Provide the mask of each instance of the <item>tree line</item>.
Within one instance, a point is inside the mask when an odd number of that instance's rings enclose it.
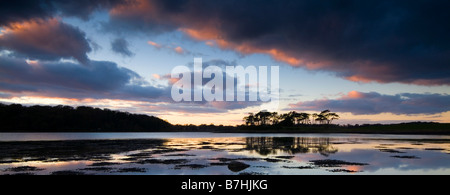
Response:
[[[162,131],[171,128],[171,124],[157,117],[140,114],[130,114],[132,113],[82,106],[77,107],[63,106],[24,106],[17,104],[6,105],[0,103],[0,131],[5,132],[13,132],[17,131],[24,132],[108,132],[131,132],[154,131]]]
[[[261,111],[255,114],[250,112],[249,115],[243,118],[244,122],[246,126],[262,126],[271,125],[290,126],[304,124],[331,124],[335,120],[339,119],[340,117],[339,115],[329,110],[324,110],[323,112],[310,114],[308,113],[300,113],[295,111],[291,111],[287,113],[281,114],[275,112]]]

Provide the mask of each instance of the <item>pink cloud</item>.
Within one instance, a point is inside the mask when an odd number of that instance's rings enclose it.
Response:
[[[0,47],[2,47],[13,51],[19,55],[24,55],[29,58],[48,60],[52,60],[64,58],[73,58],[84,64],[90,62],[86,54],[92,50],[84,33],[77,28],[59,21],[58,19],[53,18],[46,20],[38,19],[21,22],[11,23],[7,26],[4,27],[3,33],[0,37]]]
[[[179,54],[184,54],[185,52],[185,50],[179,46],[178,46],[174,48],[174,51]]]
[[[161,45],[157,43],[152,41],[151,41],[146,42],[150,45],[151,45],[158,49],[162,48],[162,46]]]

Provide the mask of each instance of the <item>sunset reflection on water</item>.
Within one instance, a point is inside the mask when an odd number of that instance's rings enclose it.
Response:
[[[9,141],[1,140],[2,150],[0,154],[0,174],[168,174],[172,175],[183,174],[260,174],[279,175],[288,174],[292,175],[301,174],[450,174],[450,140],[447,136],[428,137],[420,139],[416,137],[400,136],[391,136],[339,135],[317,136],[309,134],[305,137],[295,136],[290,137],[264,136],[253,137],[249,136],[232,137],[222,136],[159,138],[143,137],[139,139],[115,138],[87,140],[45,141]],[[242,169],[229,166],[237,161],[244,165]]]

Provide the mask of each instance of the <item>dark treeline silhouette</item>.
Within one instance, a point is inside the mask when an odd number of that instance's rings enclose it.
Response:
[[[332,121],[340,118],[338,114],[334,113],[329,110],[324,110],[323,112],[311,114],[307,113],[300,113],[293,111],[283,114],[278,114],[277,112],[273,112],[261,111],[255,114],[251,113],[247,116],[243,118],[244,122],[246,126],[270,126],[268,125],[277,126],[314,125],[314,124],[325,125],[331,125]]]
[[[172,125],[170,131],[179,132],[231,132],[239,130],[239,128],[234,126],[228,126],[220,125],[208,124],[210,125],[204,124],[198,125],[188,124],[182,125],[176,124],[178,125]]]
[[[244,124],[239,127],[238,131],[242,132],[275,133],[288,133],[292,132],[299,133],[370,133],[393,134],[450,134],[450,123],[422,122],[421,121],[404,123],[394,124],[348,124],[347,125],[333,124],[333,121],[337,120],[341,117],[339,115],[329,110],[325,110],[319,113],[301,113],[294,111],[282,114],[275,112],[268,112],[263,110],[257,113],[250,113],[243,118]]]
[[[168,122],[156,117],[140,114],[133,114],[125,112],[83,106],[75,107],[65,106],[61,105],[57,106],[23,106],[19,104],[4,105],[0,103],[0,132],[164,132],[216,132],[239,133],[350,133],[417,134],[450,134],[450,123],[416,122],[393,124],[366,124],[344,125],[332,124],[332,121],[338,119],[338,115],[327,110],[315,114],[291,112],[283,114],[262,111],[255,114],[250,114],[243,119],[246,124],[237,126],[227,126],[210,124],[196,125],[173,125]]]
[[[10,105],[0,104],[0,131],[5,132],[95,132],[141,132],[162,131],[171,128],[171,124],[157,117],[139,114],[134,114],[106,109],[102,109],[83,106],[76,107],[64,106],[23,106],[19,104],[12,104]]]

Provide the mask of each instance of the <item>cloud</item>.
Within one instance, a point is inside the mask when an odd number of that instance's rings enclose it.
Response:
[[[220,59],[213,59],[206,61],[202,61],[202,68],[201,72],[193,72],[194,66],[194,62],[190,62],[186,64],[186,68],[188,68],[191,72],[183,72],[182,74],[190,75],[190,82],[184,83],[179,83],[182,85],[190,84],[189,85],[195,88],[203,86],[207,83],[214,79],[216,75],[215,74],[214,70],[207,68],[210,67],[215,66],[219,67],[222,74],[220,75],[223,83],[223,87],[217,85],[217,89],[226,90],[226,80],[235,81],[233,86],[235,90],[238,86],[238,84],[244,85],[245,81],[239,80],[233,75],[228,75],[226,71],[226,66],[230,66],[234,67],[237,66],[236,61],[228,61]],[[172,85],[180,80],[183,77],[177,78],[172,78],[170,73],[163,75],[153,75],[154,78],[161,80],[167,80],[170,85]],[[194,81],[194,77],[198,77],[202,77],[201,83],[196,83],[199,85],[195,85]],[[211,74],[211,78],[203,78],[202,74],[207,73]],[[257,83],[252,83],[253,86]]]
[[[171,45],[160,44],[152,41],[147,41],[147,45],[148,44],[154,47],[159,50],[160,49],[162,48],[170,50],[178,54],[183,55],[188,55],[193,54],[193,53],[186,49],[181,47],[182,46],[177,46],[173,44]],[[203,55],[201,54],[195,53],[195,55]]]
[[[51,60],[58,60],[64,58],[73,58],[86,65],[89,61],[87,54],[92,50],[86,37],[85,33],[77,28],[59,21],[58,19],[53,18],[48,20],[33,20],[17,23],[10,23],[8,26],[4,27],[3,34],[0,35],[0,50],[8,50],[13,51],[15,55],[23,56],[30,59]]]
[[[114,7],[130,3],[130,0],[81,0],[71,1],[51,0],[47,0],[52,7],[59,13],[64,16],[71,16],[80,18],[88,21],[90,15],[95,11],[112,9]],[[35,0],[30,0],[33,1]]]
[[[12,97],[10,94],[6,93],[0,92],[0,98],[8,98]]]
[[[157,43],[152,41],[150,41],[146,42],[150,45],[151,45],[158,49],[162,48],[163,46]]]
[[[101,99],[115,99],[134,100],[157,101],[167,99],[168,89],[151,86],[138,74],[126,68],[120,67],[116,64],[112,62],[102,61],[91,61],[90,66],[83,66],[79,64],[66,62],[36,62],[32,65],[25,60],[19,58],[0,56],[0,91],[18,95],[25,95],[54,97],[75,98],[82,99],[86,98]]]
[[[154,78],[163,81],[167,81],[170,88],[174,85],[184,86],[188,85],[191,86],[191,100],[194,100],[194,94],[199,92],[203,94],[203,91],[208,89],[203,87],[218,76],[221,76],[222,86],[215,86],[214,89],[215,92],[219,90],[222,91],[222,101],[206,101],[204,97],[203,97],[202,101],[197,101],[193,103],[201,107],[218,109],[211,112],[226,112],[229,110],[241,109],[249,107],[258,106],[267,103],[256,98],[257,101],[250,101],[250,93],[253,92],[257,95],[257,88],[256,83],[252,83],[253,87],[250,87],[248,83],[235,77],[235,75],[229,75],[226,73],[225,66],[235,66],[236,62],[231,60],[231,62],[219,59],[212,59],[214,60],[209,60],[202,63],[203,70],[202,71],[203,74],[208,73],[209,68],[207,67],[214,66],[221,68],[222,74],[216,75],[214,71],[209,72],[212,76],[211,78],[202,78],[200,83],[194,83],[194,77],[203,77],[199,72],[193,72],[193,62],[188,63],[186,67],[190,67],[191,71],[189,72],[183,72],[182,75],[189,75],[191,79],[189,80],[181,80],[177,78],[172,78],[171,74],[159,75],[157,74],[153,75]],[[231,90],[230,86],[227,86],[227,81],[233,81],[232,87],[234,94],[233,101],[226,101],[226,96]],[[238,101],[238,94],[242,94],[245,100],[243,101]],[[189,103],[185,101],[182,101],[174,105]],[[184,108],[188,108],[193,104],[189,104]],[[204,109],[194,110],[197,112]]]
[[[186,51],[182,48],[182,47],[178,46],[174,48],[174,51],[179,54],[185,54]]]
[[[120,67],[115,62],[90,60],[87,55],[97,45],[86,38],[86,34],[78,28],[64,22],[59,18],[68,16],[89,20],[92,13],[101,10],[108,10],[110,15],[111,27],[133,27],[128,29],[115,28],[119,31],[127,32],[136,31],[145,31],[149,29],[155,33],[181,29],[179,25],[159,18],[154,18],[165,11],[148,16],[142,14],[151,14],[153,2],[129,0],[86,0],[74,1],[36,0],[20,0],[12,2],[0,2],[0,97],[5,98],[28,97],[57,98],[69,98],[79,100],[91,99],[96,100],[107,99],[141,101],[155,105],[162,103],[165,107],[174,111],[203,113],[216,112],[226,112],[233,109],[239,109],[261,104],[261,102],[190,102],[174,103],[170,97],[170,86],[154,86],[145,81],[140,75],[126,68]],[[117,38],[111,42],[111,50],[125,56],[133,56],[129,48],[129,43],[123,38]],[[179,54],[198,55],[185,48],[174,44],[163,45],[151,41],[147,43],[159,49],[164,48]],[[219,66],[228,63],[224,61],[217,61]],[[138,14],[126,11],[135,8]],[[135,17],[132,21],[127,19]]]
[[[80,101],[88,99],[100,100],[104,99],[123,100],[129,100],[139,102],[147,106],[146,110],[153,109],[176,112],[189,113],[224,113],[230,110],[240,109],[260,105],[265,102],[258,101],[254,102],[246,101],[218,102],[209,102],[204,100],[197,102],[174,102],[171,97],[170,92],[172,85],[166,86],[154,86],[149,83],[137,73],[124,67],[119,67],[116,63],[105,61],[96,61],[92,60],[88,66],[84,66],[80,64],[67,62],[35,61],[26,60],[12,56],[4,56],[0,55],[0,98],[6,98],[23,97],[27,96],[34,97],[67,98],[76,99]],[[169,79],[168,75],[158,76],[161,80]],[[204,79],[204,83],[208,82]]]
[[[388,83],[395,82],[422,85],[450,85],[450,61],[450,28],[447,19],[450,15],[445,8],[449,6],[450,2],[443,0],[425,1],[389,0],[367,1],[350,0],[336,1],[295,1],[283,2],[271,0],[256,4],[252,1],[241,1],[233,0],[214,2],[203,0],[179,0],[175,1],[157,0],[89,0],[71,1],[41,0],[20,0],[12,2],[0,2],[0,26],[9,26],[15,23],[24,23],[37,20],[48,21],[57,16],[70,16],[88,20],[91,14],[100,10],[109,10],[110,21],[103,24],[106,30],[123,33],[141,32],[157,34],[172,31],[181,31],[193,39],[203,41],[208,45],[236,51],[245,55],[259,53],[269,55],[275,60],[314,71],[326,71],[348,80],[358,82],[371,82]],[[20,48],[21,52],[30,52],[32,57],[54,58],[56,54],[65,57],[72,57],[85,63],[87,58],[84,54],[88,52],[85,42],[80,42],[84,48],[79,48],[78,53],[69,54],[55,51],[35,52],[35,47]],[[59,37],[68,32],[76,32],[62,27],[67,25],[60,22]],[[171,49],[179,53],[190,53],[185,49],[174,45]],[[49,24],[42,23],[40,30],[45,30]],[[24,41],[15,40],[17,44]],[[162,46],[154,45],[157,49]]]
[[[228,66],[234,66],[232,67],[238,66],[237,62],[235,60],[231,61],[220,59],[210,59],[212,60],[204,61],[202,63],[203,67],[213,66],[217,66],[223,69],[227,68],[225,67]],[[193,62],[189,62],[187,65],[190,67],[193,67],[194,65],[194,63]]]
[[[299,102],[295,104],[290,104],[288,109],[303,110],[318,110],[316,111],[327,109],[338,112],[349,112],[356,115],[367,114],[394,113],[392,114],[435,114],[450,111],[450,95],[446,94],[431,94],[427,93],[423,94],[411,93],[402,93],[394,95],[385,95],[374,92],[367,93],[354,91],[352,91],[345,95],[344,95],[337,99],[328,99],[308,101]]]
[[[327,71],[345,79],[357,82],[378,82],[383,83],[396,82],[423,85],[449,85],[450,61],[450,28],[447,24],[450,13],[445,8],[449,6],[450,2],[443,0],[413,2],[404,0],[394,1],[385,0],[373,1],[346,0],[342,1],[291,1],[287,2],[271,0],[256,4],[252,1],[240,1],[234,0],[215,2],[204,0],[186,0],[176,1],[154,0],[136,0],[132,3],[113,7],[110,11],[111,20],[109,25],[119,29],[157,33],[179,30],[193,38],[224,49],[234,50],[243,54],[261,53],[269,55],[278,61],[315,71]]]
[[[0,25],[6,25],[11,22],[20,22],[24,20],[28,20],[34,18],[44,18],[49,17],[54,14],[55,10],[44,5],[45,2],[40,0],[19,0],[15,1],[0,1]]]
[[[254,106],[258,106],[261,104],[258,102],[220,102],[214,101],[216,102],[170,102],[148,103],[142,103],[139,107],[143,110],[161,111],[162,109],[166,114],[169,112],[183,113],[188,114],[211,113],[226,113],[231,110],[242,109]]]
[[[208,104],[201,104],[197,102],[178,102],[176,103],[170,103],[150,104],[152,105],[146,104],[142,107],[149,108],[152,110],[163,110],[167,113],[168,112],[185,113],[188,114],[209,113],[224,113],[229,111],[225,109],[216,108]]]
[[[85,20],[89,19],[89,17],[93,12],[104,9],[110,9],[116,6],[125,4],[129,1],[125,0],[80,0],[72,1],[50,0],[17,0],[13,1],[0,1],[0,25],[6,25],[12,22],[19,22],[26,21],[32,19],[46,19],[56,16],[54,15],[70,16],[77,17]]]
[[[128,47],[129,47],[129,42],[122,38],[117,38],[111,42],[111,48],[114,52],[122,55],[126,57],[130,57],[134,55],[134,53],[130,51]]]
[[[255,106],[260,106],[265,102],[257,101],[229,101],[231,102],[225,101],[216,101],[212,102],[209,102],[209,103],[212,107],[220,109],[229,110],[242,109]]]

